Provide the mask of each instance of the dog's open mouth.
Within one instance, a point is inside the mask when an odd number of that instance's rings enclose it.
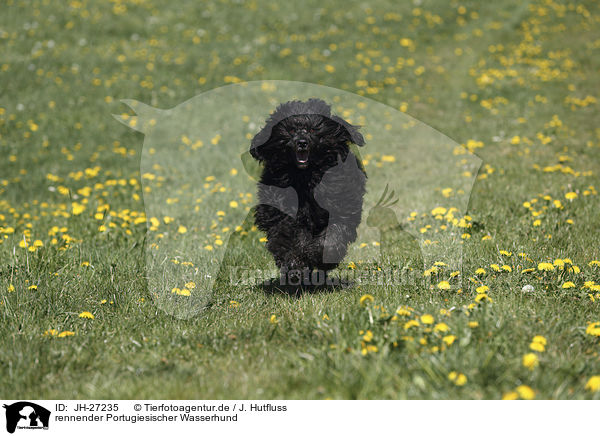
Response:
[[[296,150],[296,162],[298,167],[301,168],[305,168],[308,166],[309,152],[308,150],[304,149],[300,150]]]

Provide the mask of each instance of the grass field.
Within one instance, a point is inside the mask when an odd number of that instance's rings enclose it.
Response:
[[[0,398],[502,399],[600,399],[600,180],[600,130],[597,126],[600,91],[600,10],[596,2],[506,1],[325,2],[307,1],[300,7],[276,1],[193,1],[131,0],[51,2],[6,0],[0,8]],[[359,151],[369,177],[362,232],[337,274],[395,271],[404,266],[391,256],[376,257],[380,250],[398,243],[368,218],[388,181],[395,180],[395,219],[421,244],[425,265],[418,284],[361,283],[347,289],[294,296],[267,292],[257,284],[229,281],[222,267],[275,271],[261,235],[246,218],[255,202],[255,183],[240,157],[278,99],[288,95],[308,96],[317,93],[354,122],[361,123],[368,143]],[[234,92],[209,103],[201,94],[226,85]],[[395,136],[426,139],[424,159],[410,141],[389,142]],[[161,112],[123,104],[127,98],[169,111]],[[167,118],[189,101],[193,110],[184,116]],[[433,144],[446,146],[446,154],[434,154]],[[421,133],[401,133],[407,125]],[[387,107],[392,119],[382,120]]]

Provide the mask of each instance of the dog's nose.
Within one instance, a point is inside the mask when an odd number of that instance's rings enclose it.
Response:
[[[299,149],[303,149],[308,148],[308,140],[303,138],[299,138],[296,142],[297,142],[297,146]]]

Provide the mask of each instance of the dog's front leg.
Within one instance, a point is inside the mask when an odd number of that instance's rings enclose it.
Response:
[[[332,265],[331,269],[335,268],[343,260],[347,253],[348,244],[352,241],[356,239],[356,228],[340,223],[334,223],[329,224],[322,237],[322,265]]]

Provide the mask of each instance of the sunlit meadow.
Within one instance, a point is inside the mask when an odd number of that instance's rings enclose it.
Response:
[[[53,2],[5,0],[0,10],[0,398],[69,398],[552,399],[600,398],[600,180],[600,130],[597,126],[600,91],[600,8],[596,2],[518,1],[305,2],[302,6],[274,1],[194,1],[130,0]],[[386,256],[372,263],[373,254],[402,241],[385,239],[383,211],[395,198],[380,202],[385,180],[416,158],[380,139],[400,125],[368,122],[367,104],[382,104],[448,138],[451,158],[437,163],[438,182],[412,188],[413,178],[393,194],[399,199],[392,221],[411,233],[425,254],[419,282],[397,285],[374,281],[335,291],[286,295],[225,276],[210,277],[211,294],[203,294],[206,259],[228,259],[231,265],[276,273],[263,236],[247,218],[256,202],[255,168],[240,158],[265,114],[247,101],[204,112],[191,131],[176,130],[172,138],[181,153],[203,153],[214,172],[195,179],[165,169],[174,157],[146,134],[156,120],[130,104],[133,99],[166,110],[216,88],[263,80],[308,82],[356,95],[357,106],[331,101],[336,112],[363,126],[367,145],[360,152],[370,187],[363,216],[365,231],[336,273],[370,274],[404,267]],[[149,275],[148,254],[167,246],[166,240],[194,246],[192,254],[181,250],[158,259],[181,279],[158,282]],[[457,241],[463,261],[430,255],[449,238]],[[197,307],[192,316],[170,316],[164,302],[179,307]],[[479,169],[465,164],[474,154],[482,160]],[[274,93],[273,82],[263,82],[265,97]],[[228,144],[230,130],[240,139]]]

